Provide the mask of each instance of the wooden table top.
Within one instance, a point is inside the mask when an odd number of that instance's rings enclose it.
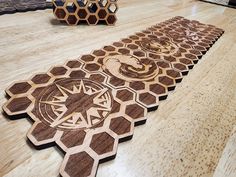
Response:
[[[167,100],[163,101],[157,111],[148,114],[148,120],[146,124],[135,129],[134,136],[132,140],[119,145],[117,156],[115,160],[104,163],[99,166],[97,177],[105,177],[142,176],[146,177],[155,176],[211,176],[215,173],[215,176],[235,176],[236,168],[233,164],[235,157],[231,154],[236,151],[233,147],[236,140],[233,129],[236,123],[236,59],[236,11],[233,9],[197,1],[182,0],[178,1],[166,0],[151,0],[147,1],[135,0],[126,1],[120,0],[117,14],[118,20],[115,26],[100,25],[91,27],[86,25],[70,27],[57,22],[51,10],[46,10],[0,16],[0,70],[0,102],[1,106],[6,100],[4,90],[14,81],[24,80],[37,73],[46,71],[53,65],[63,64],[67,59],[74,59],[85,53],[89,53],[93,50],[118,40],[157,23],[178,15],[212,24],[224,29],[225,33],[213,46],[194,69],[190,72],[170,95]],[[51,176],[57,176],[64,155],[55,147],[39,151],[34,149],[31,144],[26,142],[26,133],[31,126],[31,122],[25,118],[15,121],[8,120],[5,116],[0,114],[0,176],[28,176],[32,177]]]

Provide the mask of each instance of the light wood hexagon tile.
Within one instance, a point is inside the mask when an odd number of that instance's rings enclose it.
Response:
[[[7,88],[6,92],[10,97],[3,109],[12,119],[28,115],[34,122],[27,135],[30,141],[38,148],[44,148],[49,146],[56,145],[65,153],[65,156],[59,173],[63,176],[95,176],[99,163],[112,159],[115,157],[117,151],[118,143],[132,138],[134,127],[146,122],[146,116],[148,111],[156,110],[159,104],[159,101],[167,98],[168,92],[174,89],[176,85],[198,61],[203,55],[223,33],[224,31],[211,25],[206,25],[196,21],[191,21],[178,16],[128,37],[112,44],[103,47],[102,49],[93,51],[92,54],[84,55],[77,59],[68,61],[63,65],[53,67],[46,73],[40,73],[33,76],[28,80],[16,82]]]

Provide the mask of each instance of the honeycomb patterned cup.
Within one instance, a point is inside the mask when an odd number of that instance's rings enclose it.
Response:
[[[114,25],[117,20],[116,15],[118,8],[117,4],[117,0],[53,0],[53,12],[56,18],[61,21],[65,22],[69,25],[77,25],[82,23],[86,23],[89,25],[96,25],[98,22],[101,23],[109,25]]]

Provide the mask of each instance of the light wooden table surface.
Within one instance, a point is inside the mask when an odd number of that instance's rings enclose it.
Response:
[[[116,159],[100,165],[98,170],[97,177],[153,177],[159,176],[163,177],[194,176],[212,176],[215,172],[215,177],[236,176],[236,130],[232,131],[236,124],[236,10],[207,3],[191,0],[119,0],[118,23],[114,26],[80,26],[70,27],[62,25],[55,21],[51,10],[39,11],[0,16],[0,105],[6,101],[4,89],[14,81],[27,79],[35,73],[47,71],[52,65],[64,63],[68,59],[72,59],[120,39],[157,23],[178,15],[212,24],[225,29],[225,33],[213,46],[210,50],[169,96],[167,100],[162,102],[158,110],[148,114],[148,120],[146,124],[135,128],[134,139],[119,145],[118,152]],[[0,176],[13,177],[33,177],[58,176],[59,167],[63,157],[57,148],[51,148],[39,151],[34,149],[31,144],[26,142],[26,134],[32,123],[26,119],[11,121],[0,114]]]

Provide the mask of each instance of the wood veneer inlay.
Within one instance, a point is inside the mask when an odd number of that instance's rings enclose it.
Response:
[[[56,144],[65,152],[65,156],[59,172],[63,176],[95,176],[99,163],[114,158],[117,151],[118,143],[132,138],[135,125],[145,124],[147,112],[157,109],[160,100],[166,99],[169,91],[174,89],[176,85],[201,58],[206,52],[223,33],[223,30],[211,25],[203,24],[197,21],[193,21],[180,17],[175,17],[171,19],[130,36],[117,42],[94,51],[90,54],[84,55],[77,59],[68,61],[63,65],[53,67],[46,73],[40,73],[27,80],[13,83],[5,92],[11,97],[3,107],[4,111],[13,118],[15,118],[26,114],[35,122],[27,135],[29,139],[35,146],[44,147],[51,145]]]

